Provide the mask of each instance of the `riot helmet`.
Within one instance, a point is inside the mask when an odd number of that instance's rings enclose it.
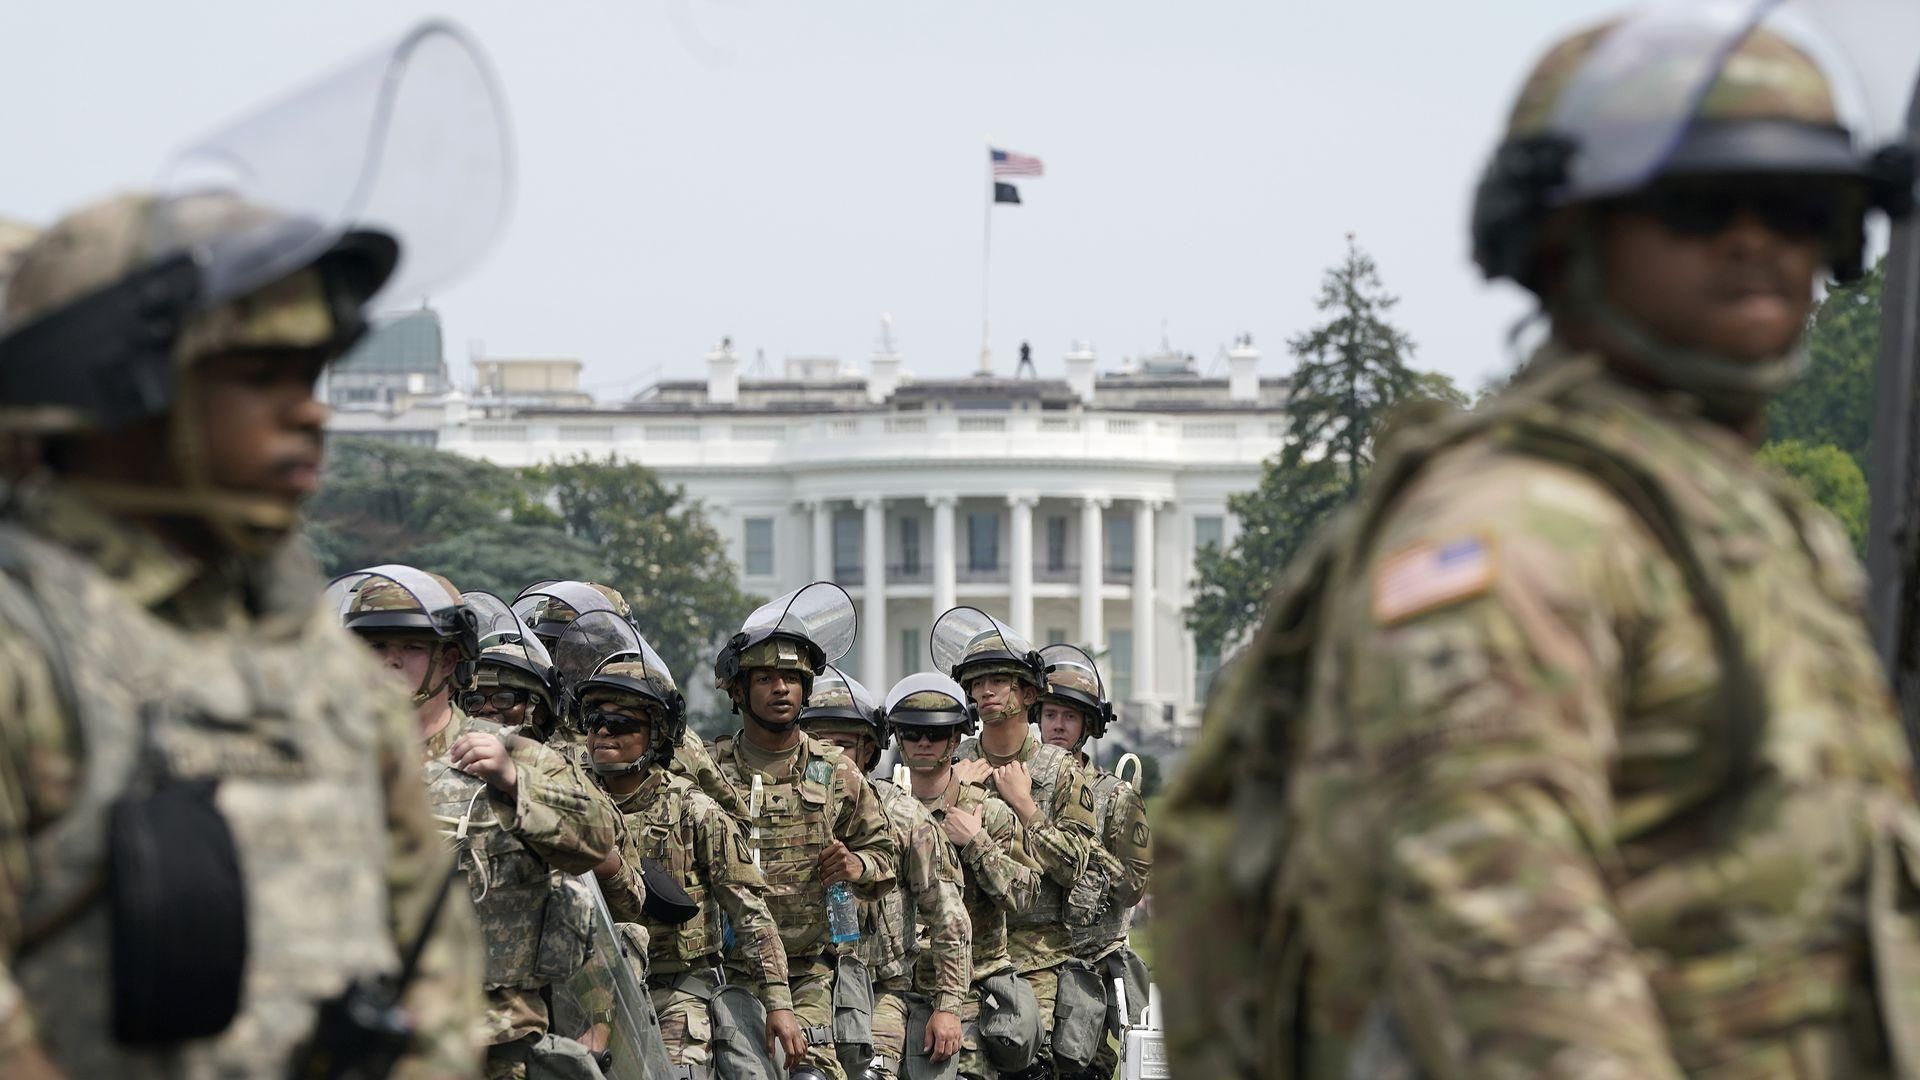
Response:
[[[728,695],[736,712],[742,712],[770,730],[785,731],[794,723],[773,723],[753,714],[748,702],[748,687],[740,676],[755,669],[768,668],[795,673],[801,684],[801,706],[810,697],[815,677],[849,650],[857,631],[857,615],[851,600],[839,585],[825,581],[813,583],[772,600],[751,613],[717,655],[714,670],[716,688]]]
[[[449,677],[434,684],[432,664],[412,694],[415,704],[427,701],[449,686],[460,691],[472,685],[474,667],[480,653],[480,634],[477,613],[447,578],[401,564],[386,564],[341,575],[328,586],[325,603],[339,613],[346,628],[364,637],[415,634],[431,637],[437,644],[453,649],[457,660]]]
[[[968,699],[966,691],[949,677],[935,672],[920,672],[905,677],[896,683],[888,693],[884,709],[890,733],[902,726],[955,728],[963,735],[971,735],[977,728],[977,710]]]
[[[603,725],[616,735],[630,726],[624,719],[601,714],[595,707],[608,702],[640,707],[652,717],[647,760],[663,766],[671,762],[686,729],[685,701],[665,663],[643,638],[637,639],[638,649],[613,654],[574,687],[578,727],[590,738]],[[637,772],[646,760],[625,763],[593,761],[594,772],[604,775]],[[595,615],[587,617],[590,623],[605,616]]]
[[[1023,635],[976,608],[965,606],[952,608],[937,619],[930,636],[929,646],[935,668],[960,684],[970,694],[975,691],[978,680],[996,674],[1013,679],[1017,687],[1034,691],[1034,703],[1017,706],[1031,719],[1045,685],[1044,668],[1039,656]],[[982,709],[980,720],[990,723],[1015,717],[1016,703],[1011,700],[991,713]],[[1025,696],[1016,690],[1015,699]]]
[[[610,611],[632,624],[631,607],[620,592],[608,586],[590,582],[550,580],[530,585],[520,593],[513,605],[514,612],[551,651],[567,626],[579,616],[596,611]]]
[[[484,591],[468,591],[463,597],[476,614],[480,637],[480,653],[475,665],[474,687],[462,696],[468,700],[478,695],[491,697],[509,691],[526,695],[529,710],[536,706],[544,712],[545,723],[532,723],[540,738],[547,737],[561,716],[552,659],[545,645],[536,638],[500,597]],[[471,714],[483,707],[470,700],[462,702],[464,710]]]
[[[816,678],[798,718],[799,725],[810,733],[853,732],[871,739],[877,751],[886,747],[888,740],[885,713],[881,705],[865,686],[830,663]]]
[[[1115,717],[1113,708],[1105,693],[1103,681],[1097,666],[1090,656],[1076,646],[1062,643],[1045,646],[1040,651],[1047,682],[1041,701],[1066,705],[1078,710],[1083,716],[1084,724],[1080,738],[1071,749],[1078,752],[1088,739],[1100,740]]]

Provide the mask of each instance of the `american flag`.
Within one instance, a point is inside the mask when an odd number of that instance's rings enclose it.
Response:
[[[1030,155],[990,148],[993,177],[1003,177],[1026,176],[1039,177],[1044,175],[1042,160]]]

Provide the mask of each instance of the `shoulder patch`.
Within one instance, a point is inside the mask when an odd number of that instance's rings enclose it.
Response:
[[[816,758],[809,762],[806,771],[806,779],[817,784],[826,785],[830,783],[832,779],[834,768],[833,761],[822,758]]]
[[[1492,543],[1477,537],[1466,537],[1442,543],[1421,542],[1405,547],[1382,560],[1373,577],[1370,609],[1376,622],[1387,627],[1433,610],[1486,593],[1494,581],[1496,562]]]

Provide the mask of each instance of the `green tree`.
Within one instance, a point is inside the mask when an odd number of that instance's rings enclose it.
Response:
[[[1349,233],[1346,257],[1326,273],[1315,305],[1328,320],[1290,339],[1289,349],[1296,359],[1286,409],[1291,443],[1282,456],[1297,462],[1309,456],[1329,455],[1342,463],[1346,492],[1356,490],[1370,460],[1373,435],[1394,406],[1418,392],[1420,376],[1406,364],[1414,348],[1409,336],[1386,320],[1398,300],[1384,290],[1376,265]]]
[[[1251,631],[1260,620],[1271,584],[1280,570],[1317,527],[1348,498],[1344,469],[1326,457],[1289,463],[1284,453],[1264,463],[1260,485],[1255,490],[1230,496],[1227,509],[1239,520],[1239,532],[1225,550],[1210,545],[1196,554],[1194,596],[1186,621],[1201,648],[1219,652]]]
[[[600,554],[612,573],[603,582],[620,590],[632,604],[634,619],[682,683],[708,670],[719,643],[759,601],[738,588],[736,569],[727,556],[724,542],[698,503],[687,498],[683,489],[664,485],[653,471],[641,465],[583,458],[528,470],[527,479],[552,498],[561,530]]]
[[[1769,406],[1767,417],[1770,439],[1797,442],[1809,447],[1832,445],[1849,455],[1861,470],[1866,470],[1873,407],[1874,371],[1879,345],[1881,298],[1884,280],[1884,263],[1852,286],[1835,286],[1815,313],[1807,338],[1807,370]]]
[[[1757,454],[1759,460],[1789,475],[1799,482],[1811,497],[1836,516],[1845,527],[1857,551],[1864,553],[1868,511],[1868,489],[1865,477],[1856,461],[1839,447],[1832,445],[1811,445],[1795,440],[1769,442]]]

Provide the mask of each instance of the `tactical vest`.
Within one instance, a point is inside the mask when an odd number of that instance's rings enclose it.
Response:
[[[881,780],[872,783],[889,824],[902,862],[894,884],[877,900],[860,899],[862,925],[859,954],[875,982],[903,974],[911,970],[920,951],[915,902],[908,894],[907,872],[904,864],[912,843],[911,831],[917,822],[925,820],[924,812],[912,797],[891,783]]]
[[[832,950],[828,928],[826,896],[817,867],[819,855],[833,842],[832,761],[817,755],[811,738],[802,736],[794,777],[779,783],[763,780],[763,805],[758,820],[742,819],[747,828],[760,827],[759,849],[769,911],[777,925],[790,963],[797,965],[809,958],[824,956]],[[745,804],[750,788],[749,770],[739,762],[731,735],[716,742],[713,756],[719,769],[736,785]]]
[[[542,932],[545,927],[551,875],[548,865],[526,844],[502,826],[491,805],[487,782],[455,768],[444,755],[427,763],[424,770],[428,801],[435,817],[458,844],[486,950],[484,988],[532,989],[549,983],[554,974],[538,972]],[[466,717],[464,731],[500,734],[500,726],[480,718]]]
[[[1854,948],[1870,949],[1879,987],[1870,988],[1859,959],[1822,940],[1837,927],[1804,919],[1806,940],[1749,941],[1700,956],[1660,956],[1651,977],[1672,1045],[1684,1063],[1715,1043],[1748,1046],[1754,1069],[1788,1076],[1786,1031],[1817,1061],[1835,1033],[1860,1034],[1842,1015],[1877,988],[1884,1033],[1901,1076],[1920,1068],[1920,926],[1914,870],[1920,867],[1920,817],[1905,790],[1905,750],[1883,700],[1880,675],[1860,624],[1847,616],[1858,603],[1836,557],[1817,553],[1791,493],[1754,491],[1751,496],[1796,523],[1817,580],[1784,591],[1803,611],[1772,611],[1771,579],[1758,566],[1765,542],[1727,525],[1723,506],[1702,507],[1673,495],[1688,489],[1678,463],[1607,424],[1581,397],[1602,376],[1589,362],[1573,361],[1530,377],[1480,410],[1403,429],[1383,452],[1360,498],[1322,529],[1282,574],[1248,658],[1209,708],[1201,739],[1159,807],[1158,895],[1177,899],[1178,915],[1158,923],[1156,946],[1165,956],[1202,948],[1206,964],[1164,965],[1169,1059],[1179,1074],[1280,1078],[1405,1065],[1385,999],[1353,1001],[1358,985],[1333,981],[1348,957],[1313,957],[1298,904],[1339,858],[1296,835],[1291,807],[1306,783],[1353,782],[1351,776],[1319,778],[1294,769],[1313,750],[1298,743],[1321,701],[1315,681],[1328,602],[1355,579],[1379,524],[1429,460],[1472,439],[1565,466],[1597,482],[1635,515],[1679,569],[1718,660],[1716,740],[1726,748],[1722,774],[1700,778],[1712,793],[1685,825],[1719,830],[1730,850],[1764,839],[1765,804],[1814,760],[1835,773],[1833,815],[1860,816],[1864,870]],[[1784,687],[1825,687],[1846,720],[1884,721],[1884,732],[1833,729],[1823,746],[1806,717],[1769,716],[1768,705]],[[1670,885],[1691,871],[1690,885],[1661,894],[1675,913],[1712,906],[1725,884],[1720,868],[1707,874],[1696,849],[1667,864]],[[1794,620],[1771,637],[1810,636],[1828,651],[1821,671],[1808,671],[1805,652],[1785,666],[1755,652],[1753,636],[1770,618]],[[1366,1018],[1346,1043],[1300,1029],[1308,986],[1318,1013]],[[1744,874],[1791,863],[1792,845],[1774,844],[1727,864]],[[1757,783],[1762,798],[1758,816],[1747,815]]]
[[[643,916],[640,923],[647,929],[652,970],[659,975],[714,961],[723,946],[722,911],[709,886],[709,868],[703,863],[698,846],[698,824],[692,809],[693,783],[676,773],[651,778],[639,794],[647,804],[627,814],[627,821],[643,854],[657,860],[682,886],[701,912],[681,926],[671,926]]]
[[[1063,887],[1043,872],[1033,903],[1007,916],[1008,930],[1014,934],[1037,934],[1051,940],[1061,951],[1070,948],[1072,929],[1090,925],[1106,907],[1110,874],[1097,858],[1090,861],[1085,871],[1072,887]],[[1040,744],[1026,764],[1032,781],[1032,799],[1051,819],[1057,816],[1056,797],[1073,760],[1068,753],[1052,745]],[[969,739],[959,750],[959,759],[985,758],[977,739]],[[1089,821],[1098,808],[1082,804],[1081,811]],[[1091,799],[1091,788],[1083,785],[1079,794]]]
[[[1133,906],[1108,902],[1089,925],[1071,927],[1073,955],[1090,960],[1098,959],[1126,941],[1133,917]],[[1096,840],[1104,847],[1113,824],[1111,818],[1119,789],[1126,783],[1111,773],[1089,768],[1091,779],[1088,785],[1095,803],[1094,826]]]
[[[316,1020],[316,1003],[338,994],[352,979],[396,970],[383,853],[387,851],[386,793],[379,771],[380,719],[365,703],[382,678],[363,648],[317,603],[302,617],[267,616],[236,630],[187,630],[160,619],[73,554],[11,525],[0,527],[0,545],[18,559],[23,580],[0,574],[0,619],[43,649],[75,717],[84,770],[71,809],[29,838],[30,886],[22,900],[26,944],[9,962],[46,1047],[65,1075],[168,1079],[279,1075]],[[102,877],[108,809],[151,767],[142,760],[143,740],[150,738],[174,778],[217,780],[217,807],[232,831],[244,884],[249,938],[240,1012],[221,1035],[171,1048],[128,1050],[112,1041],[106,988],[111,980],[108,911],[95,894]]]

